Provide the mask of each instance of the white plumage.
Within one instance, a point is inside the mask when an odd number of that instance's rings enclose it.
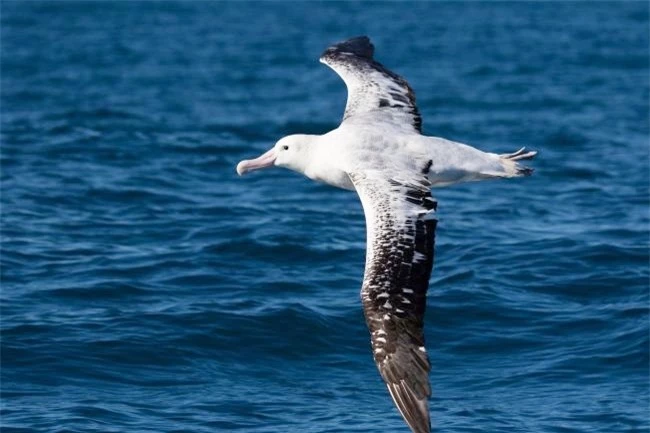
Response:
[[[431,195],[430,188],[462,182],[530,175],[532,170],[520,165],[517,161],[534,157],[536,152],[519,151],[502,155],[484,152],[470,146],[440,138],[421,135],[421,119],[413,91],[406,81],[374,60],[374,47],[367,37],[358,37],[330,46],[319,59],[338,73],[348,87],[348,98],[342,124],[325,135],[293,135],[280,139],[273,148],[257,159],[241,161],[236,169],[240,175],[252,170],[273,165],[285,167],[304,174],[314,180],[358,192],[366,215],[367,237],[366,265],[361,294],[364,312],[371,337],[373,355],[380,373],[399,411],[414,433],[430,433],[428,401],[431,392],[428,377],[430,366],[424,343],[423,322],[429,278],[433,264],[436,202]]]

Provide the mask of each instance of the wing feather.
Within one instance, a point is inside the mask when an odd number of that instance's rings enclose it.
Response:
[[[406,80],[386,68],[374,59],[374,47],[367,36],[360,36],[336,44],[326,49],[319,60],[333,69],[344,81],[348,90],[348,97],[343,121],[386,122],[421,134],[422,121],[415,99],[415,94]]]
[[[361,199],[366,216],[368,239],[365,274],[361,294],[365,316],[370,331],[374,358],[380,373],[398,409],[414,433],[425,433],[430,431],[430,421],[428,409],[428,398],[431,394],[429,379],[430,364],[425,350],[423,327],[428,283],[433,263],[433,252],[436,221],[433,215],[437,204],[430,195],[430,185],[425,178],[407,181],[374,173],[352,173],[350,177]]]

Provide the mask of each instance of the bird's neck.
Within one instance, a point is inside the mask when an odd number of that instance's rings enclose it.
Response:
[[[305,164],[301,172],[310,179],[343,189],[354,190],[354,187],[347,173],[338,166],[338,158],[335,158],[332,152],[336,152],[331,143],[317,139],[321,136],[315,136],[309,147],[309,154],[305,159]]]

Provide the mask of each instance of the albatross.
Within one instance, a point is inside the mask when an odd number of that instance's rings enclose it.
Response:
[[[422,121],[413,90],[404,78],[389,70],[374,59],[374,46],[365,35],[331,45],[320,57],[320,61],[334,70],[345,82],[348,94],[343,120],[337,128],[323,135],[297,134],[283,137],[267,152],[255,159],[242,161],[235,167],[239,175],[270,166],[284,167],[335,187],[357,191],[365,214],[367,235],[365,271],[361,291],[362,306],[369,331],[374,360],[396,406],[413,433],[429,433],[431,429],[428,401],[431,391],[429,380],[430,364],[425,346],[423,327],[427,293],[434,257],[437,201],[431,196],[431,188],[450,185],[462,182],[528,176],[533,171],[517,161],[533,158],[537,153],[523,149],[507,154],[484,152],[468,145],[436,137],[422,135]]]

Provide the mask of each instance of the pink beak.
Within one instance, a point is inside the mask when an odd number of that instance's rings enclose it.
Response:
[[[262,155],[257,158],[250,160],[244,160],[238,163],[236,170],[240,176],[250,171],[263,168],[268,167],[273,165],[276,159],[276,155],[275,148],[271,148],[271,149]]]

